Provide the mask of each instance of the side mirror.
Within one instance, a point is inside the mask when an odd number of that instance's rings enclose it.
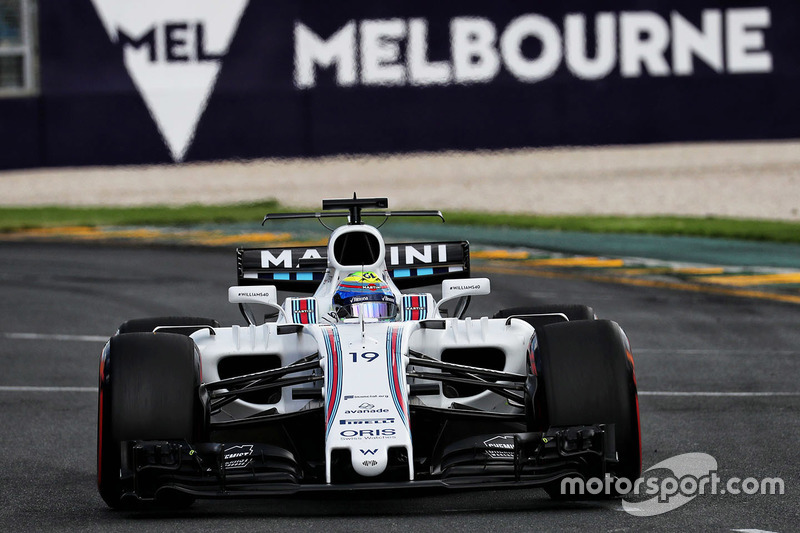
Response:
[[[240,309],[248,324],[257,325],[253,312],[248,304],[257,304],[264,305],[276,310],[285,319],[285,312],[281,306],[277,303],[277,288],[271,285],[257,286],[234,286],[229,288],[228,295],[229,302],[239,304]]]
[[[466,278],[468,279],[446,280],[442,282],[442,298],[437,304],[437,310],[441,316],[441,310],[443,305],[453,300],[457,299],[461,300],[454,315],[461,319],[465,312],[471,296],[486,295],[490,294],[490,282],[488,278]]]

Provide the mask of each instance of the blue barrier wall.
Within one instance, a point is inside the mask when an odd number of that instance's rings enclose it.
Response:
[[[0,168],[160,163],[222,159],[575,145],[800,138],[800,31],[800,4],[794,1],[726,2],[703,0],[643,1],[575,1],[528,4],[512,1],[377,1],[259,0],[39,0],[40,95],[28,98],[0,99]]]

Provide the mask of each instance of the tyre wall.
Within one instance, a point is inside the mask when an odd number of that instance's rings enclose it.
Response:
[[[723,2],[707,0],[642,1],[626,0],[557,2],[526,4],[515,1],[422,1],[220,0],[38,0],[40,90],[36,96],[0,100],[0,168],[163,163],[241,158],[296,157],[342,154],[721,140],[787,139],[800,137],[800,32],[796,32],[800,3],[791,1]]]

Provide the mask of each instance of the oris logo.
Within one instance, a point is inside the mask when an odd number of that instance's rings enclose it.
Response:
[[[362,429],[360,430],[345,430],[340,432],[341,437],[387,437],[395,435],[395,429]]]

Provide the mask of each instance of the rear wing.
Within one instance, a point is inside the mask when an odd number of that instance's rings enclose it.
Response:
[[[327,246],[312,247],[258,248],[237,248],[237,280],[239,285],[274,285],[280,290],[313,293],[321,282],[327,269]],[[386,266],[393,281],[400,290],[438,284],[445,280],[470,277],[469,243],[465,241],[433,242],[385,244]]]

